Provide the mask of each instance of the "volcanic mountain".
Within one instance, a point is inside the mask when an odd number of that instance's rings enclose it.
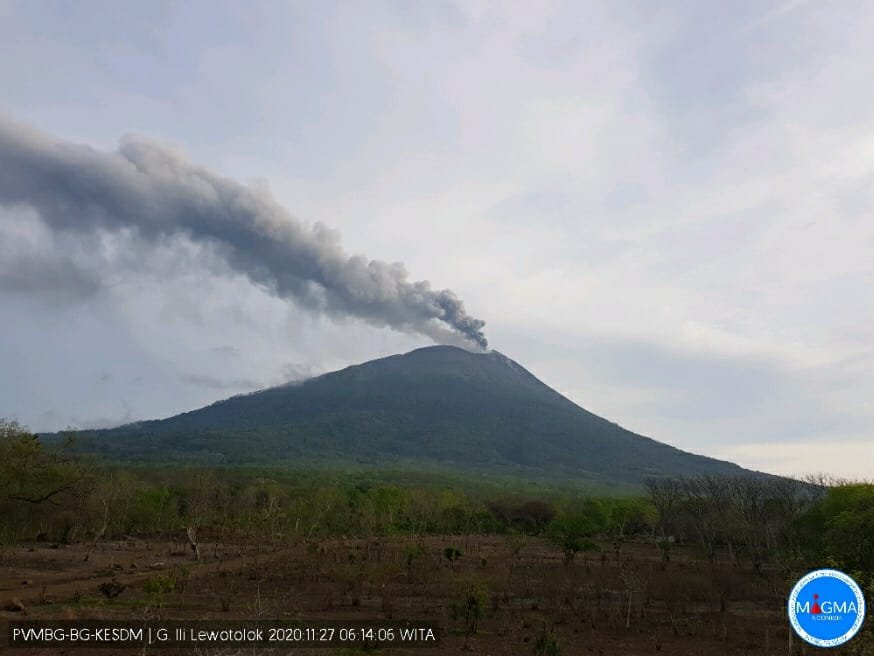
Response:
[[[203,408],[161,420],[140,422],[113,429],[83,432],[79,440],[86,449],[118,460],[193,461],[233,464],[352,463],[388,468],[413,465],[457,471],[522,475],[529,478],[572,479],[633,486],[649,476],[708,474],[735,476],[751,473],[733,464],[686,452],[631,432],[580,407],[546,385],[514,361],[496,351],[475,353],[451,346],[433,346],[360,364],[313,378],[226,399]]]

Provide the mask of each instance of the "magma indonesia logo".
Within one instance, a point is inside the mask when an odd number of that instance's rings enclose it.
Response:
[[[862,626],[865,616],[865,599],[859,586],[852,578],[839,571],[831,569],[821,569],[810,572],[799,580],[790,593],[788,604],[788,611],[790,622],[796,633],[806,642],[819,647],[835,647],[845,643],[855,636]]]

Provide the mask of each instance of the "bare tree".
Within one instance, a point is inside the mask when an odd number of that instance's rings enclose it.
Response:
[[[198,540],[198,530],[206,518],[207,513],[212,504],[216,489],[215,478],[211,471],[200,471],[193,477],[193,485],[186,499],[184,515],[187,521],[186,534],[191,551],[195,560],[199,560],[201,555]]]
[[[730,510],[730,485],[727,478],[714,476],[700,476],[696,477],[679,479],[683,492],[685,513],[702,549],[710,562],[716,564],[716,544],[721,534]]]
[[[650,501],[657,511],[658,516],[655,525],[655,539],[662,551],[663,566],[670,560],[670,549],[674,539],[674,532],[676,528],[680,503],[683,497],[683,486],[681,480],[668,478],[649,478],[643,482]]]

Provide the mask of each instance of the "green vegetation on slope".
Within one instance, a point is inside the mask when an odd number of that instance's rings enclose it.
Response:
[[[542,480],[582,480],[618,486],[639,485],[646,477],[701,474],[738,476],[746,473],[736,465],[688,453],[630,432],[579,407],[535,378],[518,364],[496,352],[477,354],[443,345],[377,360],[295,384],[290,384],[232,398],[164,420],[141,422],[111,430],[82,432],[79,442],[85,450],[119,461],[185,462],[207,464],[357,465],[379,468],[439,468],[479,473],[489,472]]]

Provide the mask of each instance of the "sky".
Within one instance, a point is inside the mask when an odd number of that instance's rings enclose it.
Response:
[[[347,254],[405,266],[391,274],[455,293],[497,349],[585,408],[634,431],[688,450],[774,473],[870,476],[874,453],[874,107],[874,5],[838,2],[438,2],[33,2],[0,0],[0,117],[10,133],[89,146],[96,162],[117,162],[129,142],[169,154],[187,172],[207,169],[238,193],[303,231],[331,228],[329,242]],[[229,396],[431,344],[436,337],[405,313],[383,322],[369,310],[328,310],[295,292],[283,295],[245,267],[228,265],[223,251],[193,233],[146,240],[121,216],[110,217],[89,233],[75,227],[81,216],[62,203],[28,202],[22,181],[0,167],[0,308],[0,414],[39,431],[107,426],[176,414]],[[47,192],[35,176],[27,194]]]

